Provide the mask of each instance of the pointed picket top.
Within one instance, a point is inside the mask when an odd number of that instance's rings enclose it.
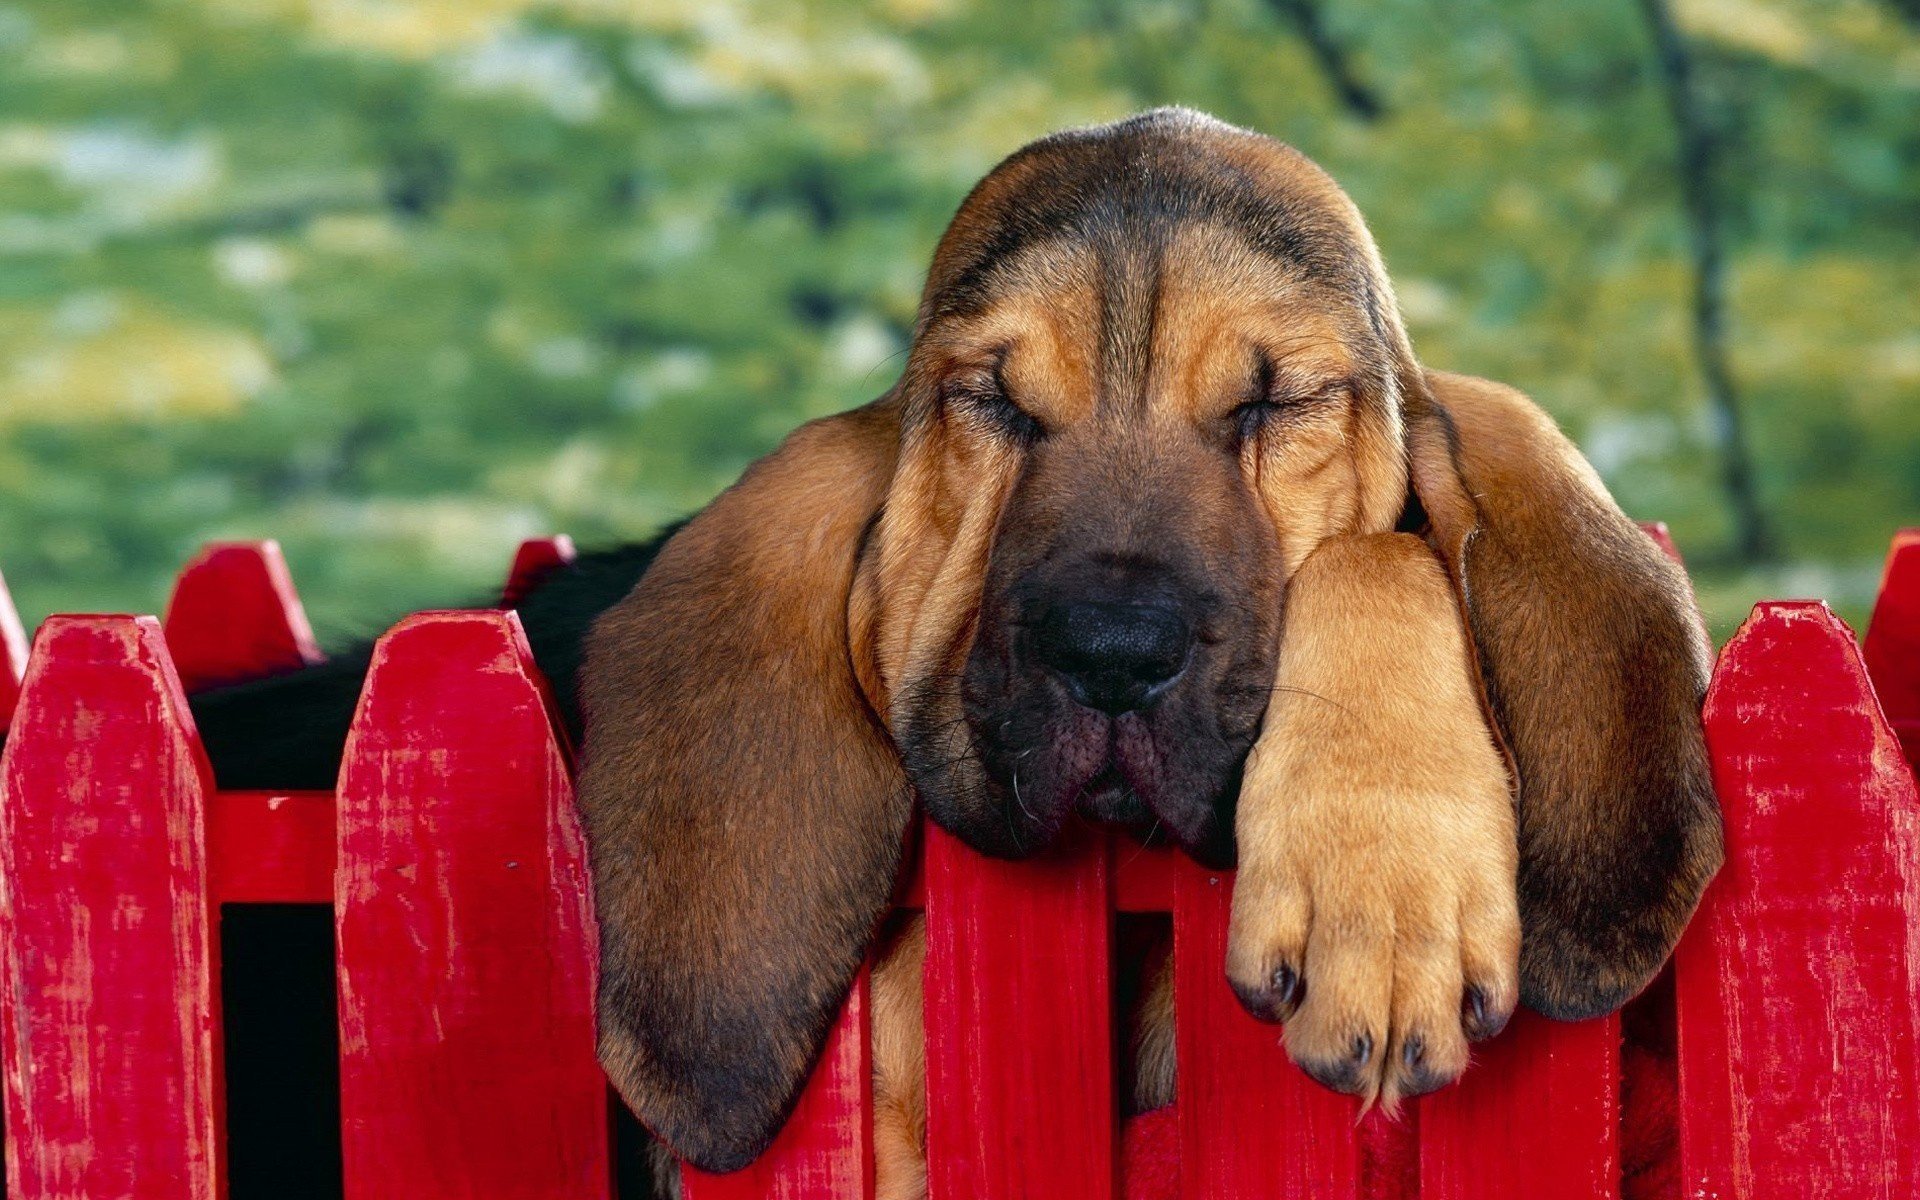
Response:
[[[344,1178],[348,1199],[396,1196],[585,1196],[608,1186],[607,1086],[594,1054],[593,979],[597,956],[587,861],[565,752],[554,731],[552,703],[515,614],[496,611],[439,611],[411,615],[378,642],[347,744],[337,793],[335,890]]]
[[[24,630],[5,583],[4,576],[0,576],[0,730],[5,730],[9,724],[17,701],[28,656],[28,645]]]
[[[517,549],[502,594],[502,608],[517,608],[553,571],[574,562],[578,551],[569,535],[559,534],[548,537],[523,540]]]
[[[1920,760],[1920,528],[1899,531],[1892,541],[1879,592],[1864,644],[1865,662],[1882,705],[1904,745],[1910,761]]]
[[[179,575],[167,611],[163,628],[186,690],[192,692],[297,669],[321,661],[321,656],[277,541],[264,540],[208,543]]]
[[[1687,1195],[1761,1198],[1835,1194],[1893,1200],[1920,1194],[1920,929],[1907,916],[1920,890],[1920,793],[1882,714],[1851,632],[1823,602],[1762,602],[1725,647],[1709,689],[1703,716],[1726,828],[1727,864],[1713,883],[1675,961],[1684,1189]]]
[[[157,621],[145,616],[53,616],[41,628],[26,675],[0,781],[0,871],[8,898],[6,937],[0,941],[0,1049],[4,1056],[9,1196],[138,1196],[164,1200],[211,1200],[224,1194],[217,977],[203,829],[211,775]]]

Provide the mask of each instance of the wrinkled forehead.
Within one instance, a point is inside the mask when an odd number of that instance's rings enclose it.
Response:
[[[1324,173],[1286,146],[1222,126],[1149,128],[1143,132],[1117,133],[1114,128],[1042,142],[1007,161],[977,187],[957,215],[936,256],[922,310],[922,331],[1045,324],[1054,338],[1077,342],[1104,374],[1138,364],[1174,339],[1213,324],[1259,323],[1372,362],[1389,355],[1394,323],[1376,252],[1352,205]]]

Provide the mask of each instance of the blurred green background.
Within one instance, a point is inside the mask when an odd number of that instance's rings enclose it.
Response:
[[[1295,142],[1344,182],[1374,226],[1423,359],[1523,386],[1562,420],[1634,516],[1670,521],[1720,636],[1762,595],[1823,595],[1858,623],[1893,529],[1920,519],[1920,5],[1913,0],[1168,0],[1164,2],[615,0],[0,0],[0,565],[29,624],[54,609],[157,609],[176,568],[204,538],[279,537],[322,637],[363,633],[406,608],[488,595],[520,537],[559,530],[587,545],[637,537],[698,505],[799,421],[866,401],[893,381],[932,244],[968,186],[1002,155],[1038,134],[1163,103],[1186,103]],[[1710,220],[1725,244],[1725,354],[1746,426],[1769,553],[1743,552],[1694,335],[1688,180],[1710,184]],[[1707,166],[1690,177],[1653,29],[1670,17]]]

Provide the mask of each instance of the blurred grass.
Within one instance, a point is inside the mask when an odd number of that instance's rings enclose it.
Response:
[[[1820,595],[1860,627],[1893,529],[1920,520],[1920,255],[1920,33],[1883,0],[1679,0],[1727,169],[1731,354],[1750,413],[1761,497],[1784,545],[1780,563],[1737,565],[1687,327],[1689,265],[1673,167],[1674,139],[1635,6],[1529,1],[1321,0],[1325,28],[1381,111],[1370,120],[1342,102],[1297,29],[1264,0],[1085,0],[1038,7],[1012,0],[649,0],[326,3],[308,0],[0,0],[0,504],[0,566],[30,622],[55,609],[156,609],[176,568],[208,537],[280,537],[322,635],[358,635],[409,607],[488,595],[520,536],[565,529],[586,545],[639,536],[700,504],[798,421],[865,401],[892,382],[932,243],[970,183],[1031,136],[1161,103],[1186,103],[1294,141],[1347,185],[1377,232],[1423,359],[1520,385],[1560,418],[1635,517],[1669,521],[1719,638],[1762,596]]]

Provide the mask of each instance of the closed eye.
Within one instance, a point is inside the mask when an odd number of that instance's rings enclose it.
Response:
[[[1038,420],[1024,410],[1010,397],[997,364],[992,370],[964,374],[951,378],[943,384],[941,392],[943,403],[952,409],[968,414],[997,434],[1023,445],[1029,445],[1045,436],[1046,430]]]
[[[1275,376],[1274,363],[1262,352],[1257,359],[1255,375],[1250,387],[1250,398],[1232,410],[1230,417],[1237,439],[1243,443],[1255,437],[1278,413],[1282,406],[1274,396]]]
[[[1268,355],[1260,354],[1249,390],[1249,398],[1230,411],[1229,419],[1237,439],[1243,444],[1283,417],[1308,410],[1344,394],[1348,384],[1343,380],[1309,382],[1289,377],[1277,369]]]

